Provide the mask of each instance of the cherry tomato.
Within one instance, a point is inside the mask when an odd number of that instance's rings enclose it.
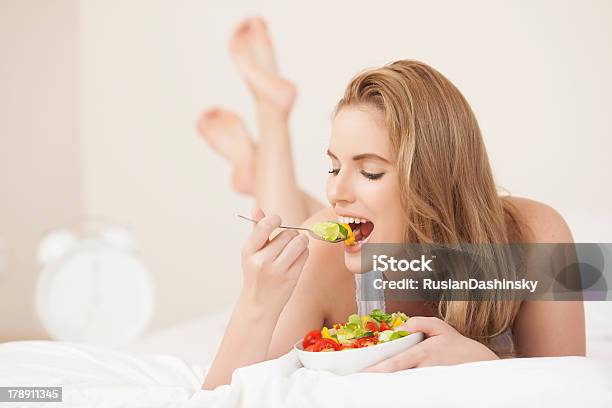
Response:
[[[391,328],[387,323],[383,321],[380,325],[380,330],[381,332],[386,330],[390,330]]]
[[[374,332],[379,330],[378,326],[375,322],[369,321],[368,321],[365,326],[366,331],[370,331]]]
[[[303,342],[303,348],[305,349],[309,346],[315,344],[316,340],[321,339],[321,334],[320,330],[313,330],[309,332],[308,332],[306,336],[304,337]]]
[[[314,344],[311,344],[311,345],[305,348],[305,351],[314,352]]]
[[[374,336],[369,336],[371,337],[365,337],[357,339],[355,343],[355,348],[361,348],[376,345],[378,342],[378,338]]]
[[[322,338],[317,340],[316,341],[314,345],[313,350],[313,351],[318,352],[337,351],[341,349],[341,345],[333,340],[328,338]]]

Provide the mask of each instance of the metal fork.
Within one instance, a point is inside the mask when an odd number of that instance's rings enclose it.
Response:
[[[299,227],[291,226],[286,226],[282,225],[277,228],[279,228],[297,230],[304,231],[308,232],[310,236],[314,238],[315,239],[330,243],[337,243],[345,241],[345,239],[340,238],[333,241],[329,241],[316,234],[314,231],[308,228]],[[257,223],[258,222],[253,219],[237,213],[236,212],[235,216],[251,222],[253,223]]]

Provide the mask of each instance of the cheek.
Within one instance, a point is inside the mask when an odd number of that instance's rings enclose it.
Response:
[[[405,222],[404,221],[403,210],[401,207],[398,196],[396,200],[398,202],[394,202],[392,206],[390,205],[388,209],[388,214],[392,219],[390,224],[388,227],[388,242],[393,243],[404,243]]]
[[[373,196],[375,201],[376,211],[378,223],[374,227],[380,226],[379,230],[376,235],[378,241],[390,243],[398,243],[403,242],[405,223],[404,224],[403,210],[401,205],[399,185],[393,179],[383,184]]]
[[[329,204],[333,207],[332,196],[331,194],[332,190],[333,180],[331,176],[328,176],[327,181],[326,179],[326,184],[325,188],[327,200],[328,200]]]

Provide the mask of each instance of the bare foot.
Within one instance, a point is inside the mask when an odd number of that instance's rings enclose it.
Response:
[[[214,108],[203,113],[200,117],[197,124],[197,128],[199,132],[211,147],[229,161],[234,170],[232,178],[232,184],[234,189],[241,194],[254,195],[254,153],[255,145],[244,124],[240,118],[234,113],[230,111],[218,108]]]
[[[245,20],[238,25],[230,41],[229,47],[231,55],[258,102],[268,103],[282,112],[288,114],[296,97],[296,88],[291,82],[281,77],[278,72],[271,40],[264,20],[259,17],[252,17]]]

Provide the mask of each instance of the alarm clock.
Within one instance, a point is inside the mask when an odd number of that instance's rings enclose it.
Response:
[[[142,335],[152,318],[154,305],[154,286],[149,272],[137,254],[135,241],[127,229],[112,225],[97,229],[95,233],[79,234],[69,229],[59,229],[49,232],[41,241],[38,252],[38,259],[42,267],[36,287],[36,308],[42,324],[52,338],[57,340],[85,342],[113,347],[125,346]]]

